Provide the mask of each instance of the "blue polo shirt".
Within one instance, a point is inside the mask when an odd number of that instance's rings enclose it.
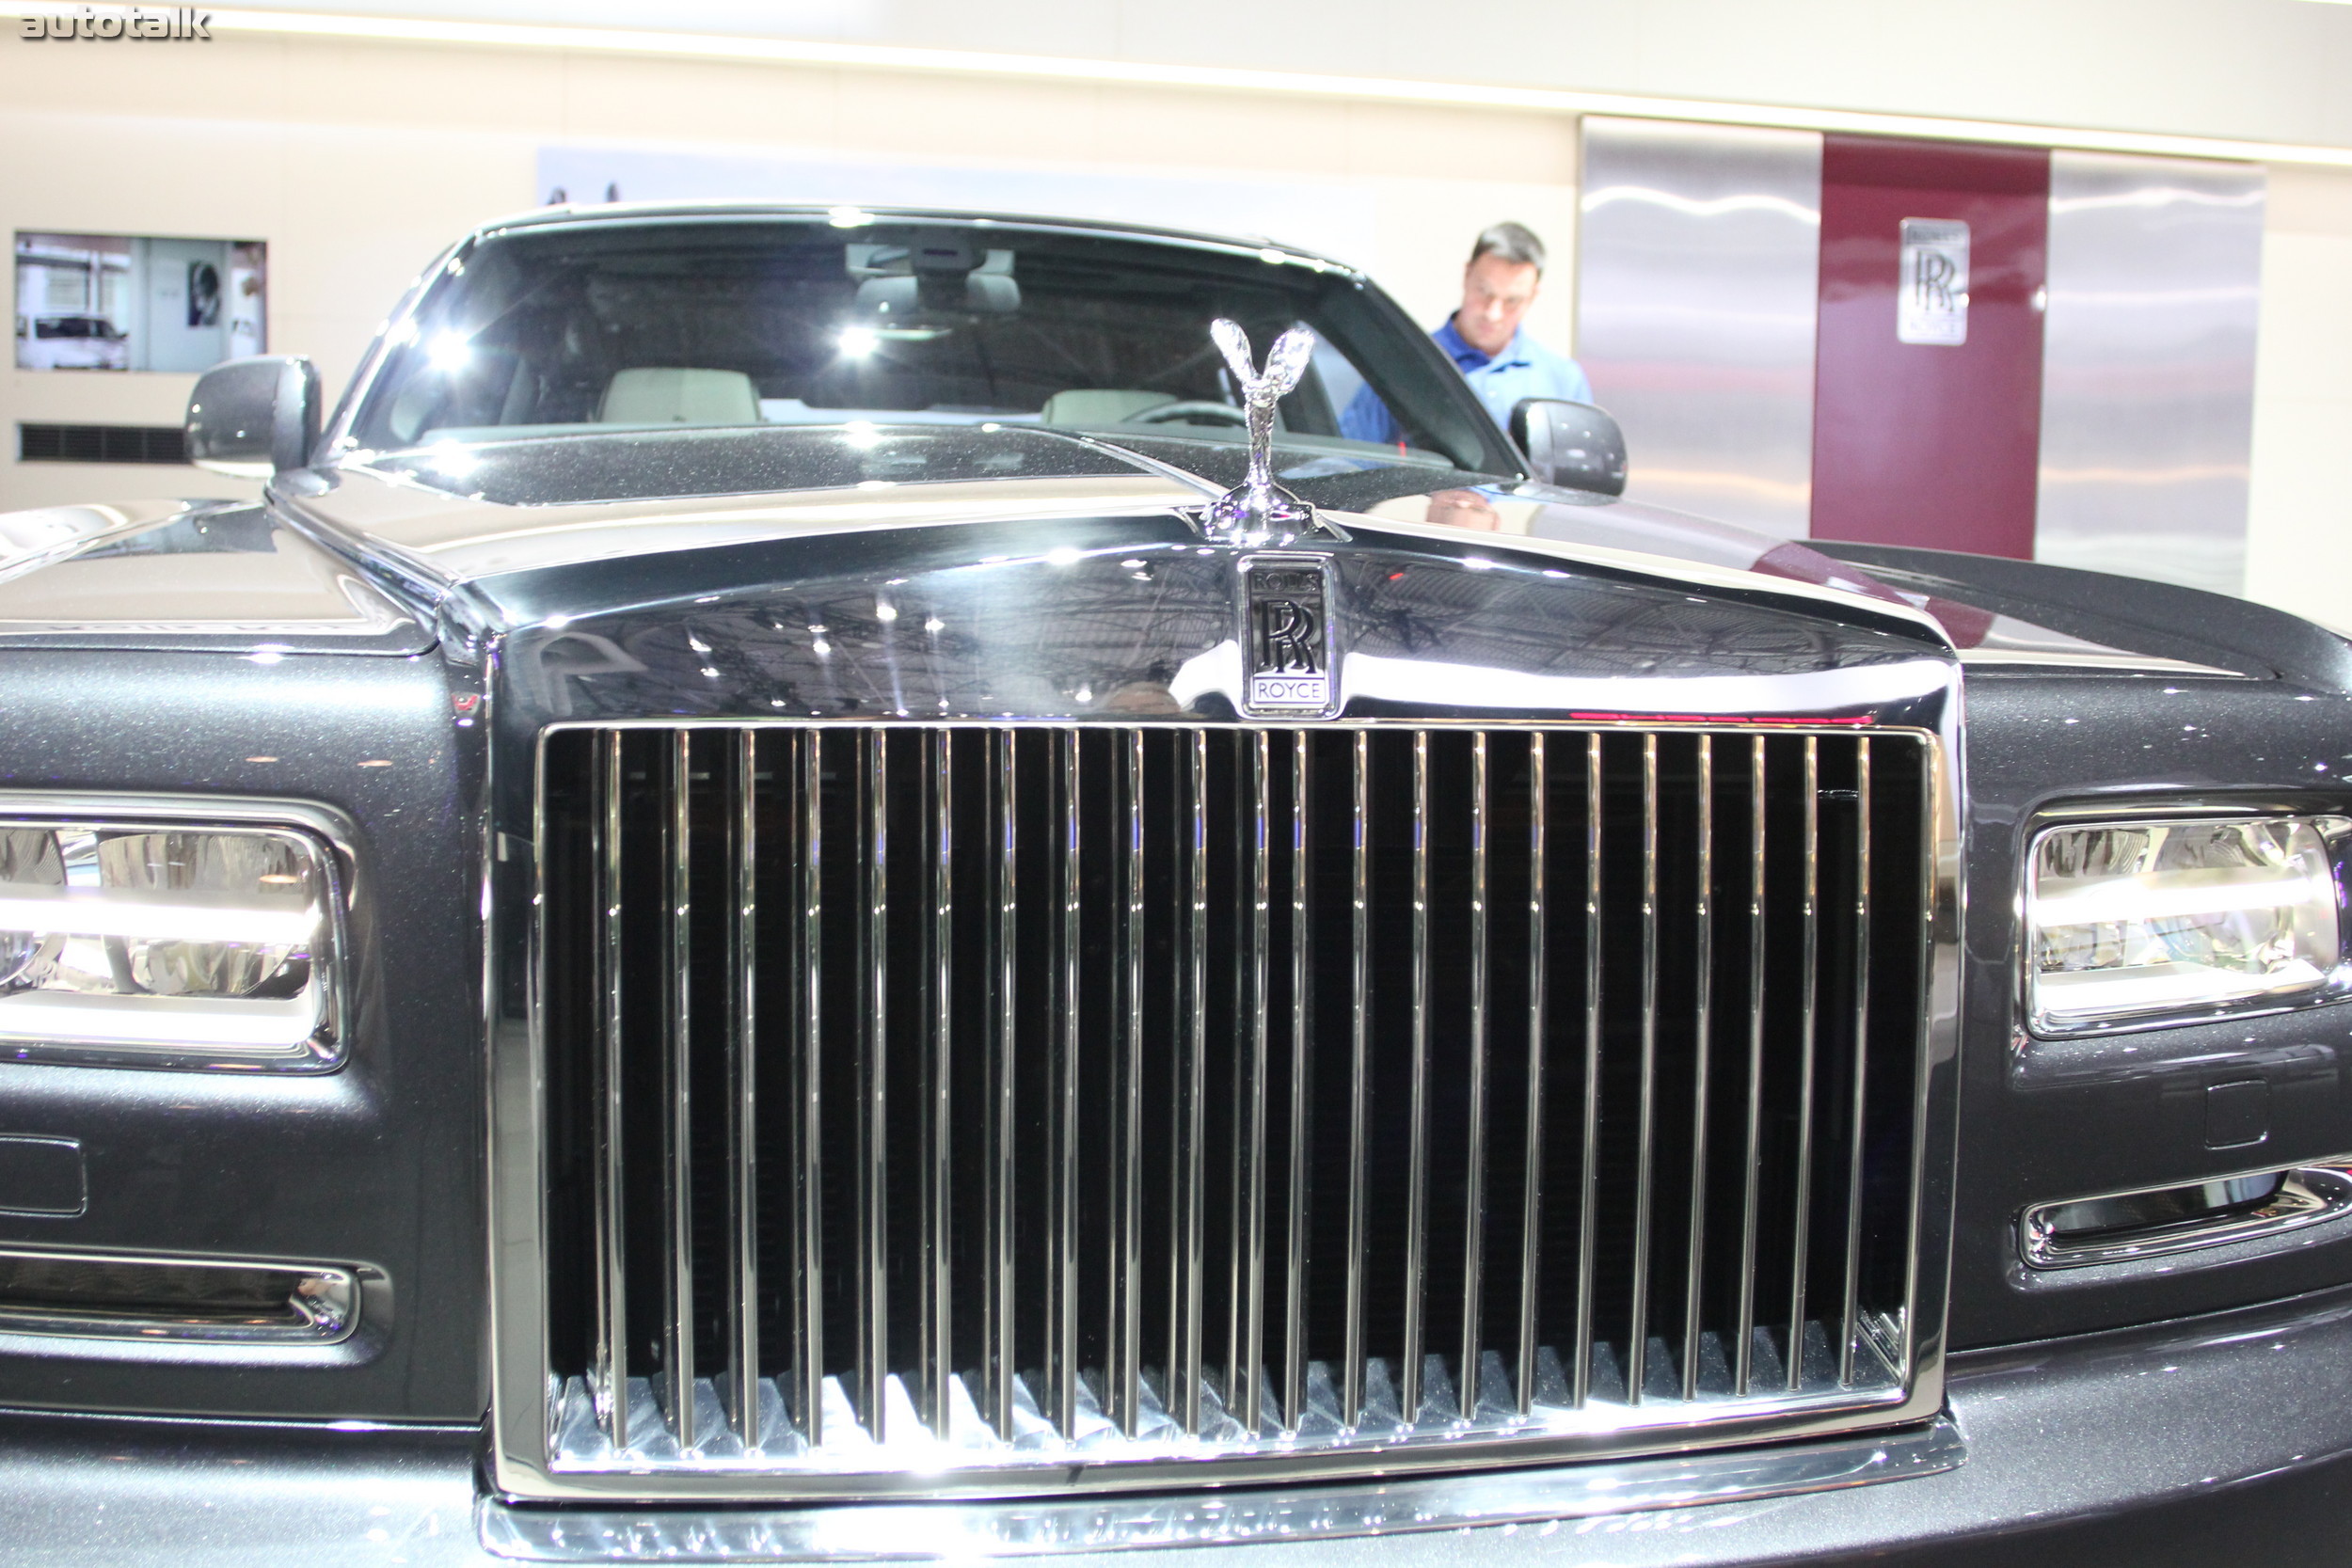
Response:
[[[1519,330],[1501,354],[1490,356],[1462,339],[1451,316],[1431,335],[1457,367],[1498,425],[1507,431],[1511,411],[1520,400],[1533,397],[1592,403],[1593,393],[1587,377],[1575,360],[1549,349]],[[1368,384],[1350,402],[1341,418],[1342,434],[1349,438],[1389,444],[1403,438],[1391,414]]]

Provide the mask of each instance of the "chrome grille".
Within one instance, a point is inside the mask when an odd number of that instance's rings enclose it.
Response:
[[[549,1465],[557,1472],[729,1472],[776,1495],[1003,1491],[1151,1481],[1154,1460],[1327,1470],[1629,1449],[1900,1406],[1912,1374],[1935,798],[1932,744],[1912,732],[1528,727],[854,724],[563,728],[544,742],[540,852]]]

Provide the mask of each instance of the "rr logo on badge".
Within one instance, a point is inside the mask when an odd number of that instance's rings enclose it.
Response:
[[[1248,705],[1255,711],[1322,712],[1330,705],[1331,686],[1325,562],[1319,558],[1254,557],[1242,563],[1247,600]]]

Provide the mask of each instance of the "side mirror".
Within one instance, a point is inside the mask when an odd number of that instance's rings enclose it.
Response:
[[[1534,477],[1544,483],[1610,496],[1622,496],[1626,482],[1627,458],[1623,435],[1613,417],[1595,405],[1565,400],[1523,399],[1514,406],[1508,433],[1529,460]]]
[[[187,406],[184,430],[188,459],[198,467],[236,477],[262,478],[306,466],[321,429],[321,381],[313,365],[305,357],[266,356],[235,359],[219,364],[199,377]]]

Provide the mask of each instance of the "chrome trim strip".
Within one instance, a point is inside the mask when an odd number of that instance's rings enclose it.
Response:
[[[151,1342],[166,1341],[236,1346],[277,1345],[308,1348],[338,1344],[351,1338],[359,1325],[362,1297],[359,1271],[349,1267],[209,1258],[181,1258],[9,1246],[0,1248],[0,1268],[19,1264],[136,1271],[186,1270],[257,1272],[289,1276],[294,1282],[280,1313],[237,1317],[196,1311],[177,1312],[155,1303],[116,1309],[77,1304],[50,1304],[0,1298],[0,1334]]]
[[[2177,1254],[2271,1237],[2352,1213],[2352,1154],[2302,1165],[2146,1187],[2031,1206],[2019,1216],[2018,1231],[2021,1255],[2030,1267],[2048,1270],[2069,1269]],[[2160,1225],[2079,1233],[2076,1241],[2055,1227],[2056,1212],[2075,1204],[2203,1187],[2252,1177],[2280,1177],[2280,1187],[2260,1204]]]
[[[1951,1418],[1938,1415],[1922,1425],[1810,1443],[1745,1448],[1550,1468],[1390,1480],[1369,1483],[992,1503],[854,1504],[818,1509],[619,1511],[533,1509],[485,1498],[478,1507],[477,1527],[485,1549],[507,1560],[546,1562],[814,1562],[910,1556],[957,1560],[1157,1547],[1344,1538],[1612,1516],[1677,1507],[1754,1501],[1941,1473],[1965,1462],[1966,1446]]]
[[[2054,650],[1977,647],[1957,649],[1957,656],[1963,668],[2012,670],[2050,669],[2093,671],[2107,673],[2188,675],[2242,680],[2253,679],[2241,671],[2121,650]]]

